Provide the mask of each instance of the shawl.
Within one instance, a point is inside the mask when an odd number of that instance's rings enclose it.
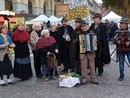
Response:
[[[40,38],[37,43],[37,49],[45,48],[50,46],[55,43],[56,43],[56,41],[51,35],[49,38],[45,38],[44,36]]]
[[[12,35],[11,37],[13,41],[20,41],[22,43],[29,40],[30,37],[27,31],[23,30],[24,31],[16,30]]]

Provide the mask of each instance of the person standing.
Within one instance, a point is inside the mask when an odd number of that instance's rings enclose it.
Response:
[[[15,46],[15,45],[12,41],[8,34],[7,33],[8,30],[6,26],[5,25],[1,25],[0,28],[0,79],[1,77],[0,84],[1,86],[5,86],[6,84],[6,82],[7,81],[8,84],[13,84],[12,80],[10,79],[10,75],[13,74],[13,68],[11,62],[11,61],[8,55],[8,51],[9,47],[14,48]],[[7,80],[6,80],[5,82],[3,78],[5,74],[7,76]]]
[[[44,77],[46,82],[51,78],[53,78],[53,72],[54,70],[48,67],[47,58],[47,56],[51,54],[51,53],[56,54],[59,52],[58,49],[56,41],[52,36],[50,36],[49,32],[46,28],[45,30],[42,30],[41,35],[42,36],[37,42],[37,48],[40,53],[40,58],[42,70],[42,74]]]
[[[63,17],[61,21],[62,25],[59,29],[58,32],[58,37],[60,41],[60,43],[59,50],[61,55],[60,59],[61,57],[61,64],[62,62],[65,68],[63,72],[69,71],[67,70],[70,69],[73,71],[74,71],[74,66],[73,62],[74,64],[72,57],[72,46],[73,48],[72,43],[74,32],[73,28],[69,25],[68,24],[68,19],[64,18]]]
[[[73,54],[75,62],[73,63],[75,63],[75,67],[76,73],[80,74],[81,70],[80,69],[80,64],[79,51],[80,50],[79,45],[79,35],[81,31],[81,27],[80,27],[82,22],[83,22],[81,18],[77,18],[75,21],[75,25],[76,27],[74,31],[74,38],[72,42],[74,47],[74,52],[73,50],[74,54],[74,56]]]
[[[96,13],[94,17],[93,16],[94,21],[95,22],[91,25],[89,30],[92,30],[95,34],[96,32],[97,38],[97,43],[98,41],[97,46],[98,44],[97,48],[95,61],[95,65],[98,69],[98,75],[101,76],[102,76],[104,70],[103,69],[103,65],[106,64],[110,63],[110,55],[108,42],[107,37],[107,31],[105,25],[102,23],[101,22],[102,17],[101,16],[99,13]]]
[[[50,36],[52,36],[56,41],[59,49],[60,43],[60,41],[58,35],[59,32],[57,30],[57,26],[55,25],[51,25],[50,30]],[[58,66],[60,66],[60,54],[59,53],[57,54],[56,55],[58,63]]]
[[[41,67],[40,58],[40,54],[37,50],[36,47],[36,43],[41,36],[41,24],[39,23],[35,23],[37,24],[33,24],[32,28],[33,26],[33,30],[30,35],[30,40],[29,40],[32,50],[33,55],[34,65],[36,75],[38,78],[42,78],[41,71]]]
[[[31,67],[30,54],[29,50],[28,43],[30,37],[27,31],[25,30],[24,25],[23,23],[19,23],[17,29],[12,35],[12,37],[11,37],[16,46],[14,49],[15,54],[14,67],[14,77],[21,79],[22,81],[27,80],[31,77],[32,77],[32,71]]]
[[[86,84],[87,82],[87,73],[88,75],[87,71],[87,67],[89,66],[91,75],[91,83],[95,84],[99,84],[97,81],[95,69],[95,52],[93,51],[94,52],[86,51],[83,53],[80,52],[80,56],[81,68],[82,80],[82,84]],[[81,25],[81,32],[79,36],[82,35],[84,35],[85,37],[86,34],[93,33],[93,31],[89,32],[91,31],[88,31],[88,23],[83,22]],[[83,40],[79,40],[79,44],[82,45],[86,45],[81,41]]]
[[[122,81],[124,78],[124,68],[125,54],[127,57],[130,64],[130,32],[128,30],[128,18],[127,17],[123,17],[120,21],[120,27],[117,31],[116,29],[116,33],[115,40],[116,38],[117,51],[119,59],[119,70],[120,76],[119,77],[119,81]]]

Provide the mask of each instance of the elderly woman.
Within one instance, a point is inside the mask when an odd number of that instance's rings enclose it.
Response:
[[[39,54],[42,56],[40,56],[42,71],[42,73],[45,77],[45,81],[48,81],[49,79],[49,75],[52,76],[52,74],[50,74],[50,69],[48,68],[47,61],[47,55],[51,54],[52,53],[58,53],[58,49],[56,41],[52,36],[50,36],[49,32],[47,29],[43,30],[42,30],[41,34],[42,32],[42,37],[38,40],[37,45],[37,47],[38,51],[42,52]]]
[[[16,46],[14,49],[15,54],[14,69],[14,77],[21,79],[23,81],[29,79],[31,76],[32,78],[32,71],[31,67],[30,54],[29,50],[28,43],[30,37],[27,31],[25,30],[24,25],[23,23],[19,23],[17,29],[12,35],[12,37],[11,37]]]
[[[8,30],[6,26],[5,25],[1,25],[0,28],[0,79],[1,77],[0,84],[1,86],[5,86],[6,84],[6,83],[3,79],[3,76],[6,75],[7,75],[7,82],[9,84],[13,84],[13,83],[10,78],[10,75],[13,74],[13,70],[10,59],[9,60],[8,51],[9,46],[10,47],[14,48],[15,47],[15,43],[14,45],[11,39],[7,33]]]
[[[33,24],[32,29],[33,27],[33,30],[30,35],[30,42],[29,40],[32,50],[34,62],[34,66],[36,74],[36,75],[38,78],[42,78],[41,72],[40,68],[41,69],[40,57],[38,52],[36,48],[36,43],[40,37],[41,35],[41,28],[42,30],[41,25],[40,23],[35,23],[37,24]]]

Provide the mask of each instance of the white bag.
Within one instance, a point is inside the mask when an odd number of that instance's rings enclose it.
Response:
[[[80,83],[80,79],[79,78],[75,78],[70,76],[71,77],[64,78],[66,79],[61,79],[60,77],[59,82],[59,86],[62,87],[74,87],[75,85]]]

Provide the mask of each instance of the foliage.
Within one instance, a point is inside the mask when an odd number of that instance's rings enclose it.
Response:
[[[121,16],[125,16],[129,17],[130,20],[130,0],[102,0],[103,2],[103,6],[106,8],[116,9],[116,10]]]

